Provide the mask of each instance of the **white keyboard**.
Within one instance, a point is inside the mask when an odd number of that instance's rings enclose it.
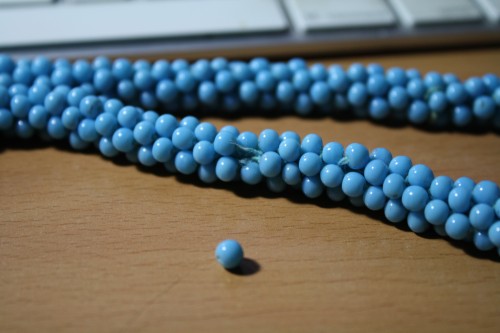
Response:
[[[186,55],[194,58],[199,54],[210,55],[231,55],[248,57],[256,55],[278,56],[303,55],[314,53],[351,52],[450,45],[467,45],[479,42],[500,43],[500,0],[58,0],[0,0],[0,52],[24,55],[43,53],[48,55],[79,56],[102,54],[117,55]]]

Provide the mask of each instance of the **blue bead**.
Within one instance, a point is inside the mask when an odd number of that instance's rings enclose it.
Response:
[[[158,81],[171,78],[173,77],[173,72],[172,70],[169,62],[165,60],[159,60],[155,61],[151,69],[151,74],[154,79]]]
[[[175,80],[175,83],[178,89],[179,90],[186,93],[191,91],[195,88],[196,84],[196,81],[192,74],[187,70],[182,70],[177,73]]]
[[[433,181],[434,177],[432,170],[428,167],[422,164],[418,164],[410,168],[408,175],[407,180],[410,185],[417,185],[423,187],[424,189],[428,189]]]
[[[330,90],[328,86],[325,82],[321,81],[319,81],[314,83],[310,89],[310,95],[313,102],[318,105],[323,105],[329,102],[331,98],[331,95]]]
[[[70,106],[63,111],[61,118],[63,125],[69,130],[75,130],[77,127],[80,121],[82,116],[79,109],[78,108],[74,106]]]
[[[449,85],[455,83],[459,83],[460,81],[458,77],[454,74],[450,73],[447,73],[443,75],[443,79],[445,83],[445,84]]]
[[[475,186],[475,184],[473,180],[471,178],[467,177],[459,177],[455,182],[453,186],[456,187],[461,187],[471,192],[472,192]]]
[[[342,189],[345,194],[350,197],[357,197],[362,195],[363,193],[366,182],[365,178],[360,173],[354,172],[348,172],[344,177],[342,183]]]
[[[296,141],[300,143],[301,141],[300,137],[296,132],[292,131],[284,131],[280,136],[281,141],[288,140],[286,139],[291,139]]]
[[[97,91],[105,93],[111,91],[113,88],[115,84],[115,80],[111,71],[107,69],[99,69],[94,73],[93,84],[94,86]]]
[[[15,123],[15,133],[21,138],[26,139],[32,137],[34,134],[34,130],[27,120],[23,119],[18,119]]]
[[[389,221],[393,223],[397,223],[401,222],[406,218],[408,211],[405,209],[400,200],[389,199],[385,205],[384,214]]]
[[[222,70],[216,74],[215,79],[215,83],[218,90],[225,93],[231,92],[235,87],[237,82],[233,75],[230,71],[226,70]]]
[[[5,109],[0,109],[0,130],[5,130],[9,129],[12,125],[14,121],[14,116],[13,118],[12,113]]]
[[[217,130],[216,130],[215,126],[208,122],[203,122],[199,124],[195,128],[194,132],[196,139],[200,141],[205,140],[211,142],[213,142],[214,139],[217,134]]]
[[[330,188],[337,187],[341,185],[343,180],[344,174],[343,170],[337,165],[333,164],[329,164],[324,166],[321,170],[320,174],[320,178],[322,182],[325,186]]]
[[[350,85],[350,83],[349,79],[346,74],[343,70],[335,70],[334,72],[330,71],[330,74],[328,79],[328,83],[330,87],[334,92],[341,93],[345,93],[348,89]]]
[[[39,105],[34,105],[30,110],[28,116],[28,120],[30,124],[33,128],[40,129],[42,129],[46,127],[49,116],[49,114],[45,108],[43,106]]]
[[[13,70],[15,66],[15,62],[13,60],[9,55],[5,54],[0,54],[0,73],[9,73]]]
[[[446,176],[437,176],[431,183],[429,191],[432,198],[437,199],[443,200],[447,200],[449,193],[453,187],[453,181],[450,177]]]
[[[250,60],[249,65],[250,69],[255,73],[257,73],[261,71],[269,69],[270,65],[270,61],[265,58],[261,57],[257,57]]]
[[[495,212],[496,218],[500,219],[500,199],[497,199],[497,200],[494,205],[493,207]]]
[[[116,116],[121,108],[124,106],[122,102],[116,99],[108,99],[104,104],[104,111],[107,112],[108,112]]]
[[[472,196],[473,200],[477,203],[483,203],[487,204],[491,206],[495,203],[498,198],[500,194],[497,184],[491,181],[481,181],[475,186],[472,192]]]
[[[12,97],[16,95],[23,95],[27,96],[28,94],[28,87],[25,85],[16,83],[10,86],[8,91],[10,96]]]
[[[302,179],[302,176],[299,169],[298,165],[295,163],[286,163],[283,168],[282,171],[282,177],[284,182],[289,185],[293,186],[301,183]]]
[[[221,180],[225,182],[229,182],[234,180],[237,178],[239,171],[239,165],[237,159],[230,157],[224,156],[219,158],[216,164],[216,168],[215,170],[217,177]]]
[[[487,96],[480,96],[474,101],[473,108],[473,112],[476,117],[480,119],[490,119],[495,113],[495,103],[493,99],[491,97]]]
[[[164,163],[170,160],[172,156],[173,148],[174,148],[172,143],[170,139],[163,137],[159,137],[154,143],[152,149],[152,154],[155,159],[159,162]]]
[[[41,85],[45,85],[49,87],[49,89],[53,88],[52,85],[52,83],[48,75],[41,75],[37,77],[36,77],[34,81],[32,86]],[[10,81],[9,86],[11,83]],[[1,81],[0,84],[2,84]],[[5,78],[7,78],[6,76]]]
[[[103,155],[110,158],[113,157],[117,156],[120,152],[114,147],[112,142],[110,138],[102,137],[99,142],[99,149],[102,155]]]
[[[446,96],[449,101],[454,104],[457,105],[463,104],[468,99],[468,95],[466,90],[462,83],[456,82],[457,83],[452,83],[447,87],[446,92]]]
[[[91,118],[94,119],[102,112],[103,108],[102,102],[95,96],[85,96],[81,101],[79,105],[80,111],[83,116],[87,118]]]
[[[428,202],[424,210],[425,219],[430,223],[434,225],[443,225],[446,221],[449,216],[449,208],[445,201],[437,199],[435,199]]]
[[[118,151],[122,152],[127,153],[133,150],[134,149],[135,143],[132,130],[128,128],[118,128],[120,129],[116,130],[112,137],[112,142],[114,146]]]
[[[118,58],[120,59],[117,59],[113,62],[112,71],[113,76],[118,80],[127,79],[131,78],[133,74],[133,70],[132,65],[129,60],[122,58]]]
[[[259,157],[259,168],[261,173],[266,177],[276,177],[281,171],[282,164],[281,166],[282,161],[280,157],[277,153],[272,151],[268,151],[263,154]]]
[[[319,63],[316,63],[312,65],[309,70],[311,77],[314,81],[323,81],[327,79],[328,73],[324,65]]]
[[[1,85],[1,82],[0,85],[0,107],[6,107],[9,105],[10,101],[10,97],[7,88]]]
[[[217,181],[217,177],[215,173],[215,166],[214,162],[206,165],[200,165],[198,168],[198,176],[202,182],[209,184]]]
[[[104,68],[111,69],[112,64],[111,63],[110,59],[104,56],[99,56],[95,58],[92,64],[93,68],[96,69]]]
[[[151,111],[146,111],[142,116],[142,120],[151,122],[153,125],[153,127],[155,123],[159,116],[157,112],[153,111],[149,110]]]
[[[446,96],[443,92],[439,91],[436,91],[431,94],[428,102],[430,110],[434,112],[443,112],[446,110],[447,106],[447,101]]]
[[[424,81],[427,87],[431,90],[441,90],[444,88],[445,84],[441,74],[440,74],[436,72],[431,72],[427,73],[424,79]]]
[[[173,132],[172,137],[172,142],[174,146],[180,150],[186,150],[190,149],[194,146],[196,139],[195,141],[195,136],[192,130],[188,127],[179,127]]]
[[[271,129],[265,129],[260,133],[258,141],[258,145],[260,149],[264,152],[273,151],[277,151],[279,147],[280,141],[279,134],[275,131]]]
[[[364,170],[364,174],[366,181],[372,185],[378,186],[382,185],[388,173],[388,168],[386,164],[380,160],[376,159],[369,162],[366,166]]]
[[[286,188],[286,185],[280,176],[275,176],[277,177],[270,178],[266,178],[266,184],[269,190],[275,193],[279,193],[283,192]]]
[[[309,198],[316,198],[320,196],[323,192],[324,188],[323,184],[321,182],[320,178],[316,176],[311,176],[313,177],[304,177],[302,181],[302,185],[301,187],[304,194]]]
[[[189,64],[187,60],[179,58],[180,59],[176,59],[172,62],[171,67],[174,72],[177,73],[183,70],[188,70],[189,68]]]
[[[236,80],[241,82],[247,80],[251,80],[253,77],[253,73],[247,63],[240,61],[232,61],[230,65],[230,69]]]
[[[219,243],[215,251],[215,256],[218,262],[226,269],[233,269],[239,266],[243,258],[243,250],[241,246],[237,241],[233,240],[225,240]]]
[[[405,183],[404,179],[400,174],[396,173],[391,173],[393,174],[388,175],[384,181],[383,184],[383,189],[384,193],[388,198],[393,199],[397,199],[401,197],[405,188]]]
[[[481,79],[482,78],[476,77],[472,77],[468,79],[467,79],[465,83],[465,87],[470,96],[474,98],[478,97],[487,93],[487,90],[485,85]]]
[[[290,82],[286,81],[281,81],[280,83],[279,81],[276,91],[276,96],[279,101],[283,103],[288,103],[292,101],[294,99],[295,95],[295,91],[292,84]]]
[[[482,79],[484,83],[488,89],[490,93],[493,93],[494,92],[496,88],[500,87],[500,78],[496,75],[492,73],[488,73],[490,74],[485,74]]]
[[[413,232],[418,233],[422,233],[426,231],[429,227],[430,226],[428,222],[425,219],[424,215],[420,212],[410,212],[407,217],[407,223],[409,227]]]
[[[274,91],[276,85],[276,81],[273,76],[271,72],[267,70],[263,70],[256,73],[255,83],[258,89],[262,91],[269,92]],[[240,89],[240,94],[241,92],[241,87]]]
[[[366,69],[362,64],[358,63],[353,63],[348,69],[347,73],[350,80],[354,82],[364,82],[367,80],[368,76]]]
[[[160,116],[155,123],[155,128],[158,135],[163,137],[170,138],[171,138],[172,135],[174,131],[178,126],[179,125],[177,119],[171,115],[167,114]]]
[[[93,73],[92,66],[85,60],[76,60],[72,67],[72,73],[75,80],[80,83],[87,82],[88,82],[92,79]],[[44,73],[47,74],[49,73]]]
[[[134,128],[140,119],[141,116],[137,108],[136,108],[132,106],[125,106],[118,112],[117,119],[119,124],[123,127],[130,128],[130,129]]]
[[[365,192],[363,196],[364,205],[371,210],[377,211],[383,209],[385,206],[386,201],[386,197],[383,192],[383,191],[380,187],[376,186],[370,186]]]
[[[412,97],[414,99],[420,99],[424,98],[426,92],[426,88],[424,82],[420,79],[416,78],[418,79],[413,79],[408,82],[407,87],[407,91],[408,95]]]
[[[470,122],[472,118],[472,113],[469,107],[465,106],[458,106],[453,109],[453,122],[456,126],[461,127],[463,127],[470,123]]]
[[[259,166],[256,162],[250,162],[241,167],[240,174],[242,181],[248,184],[253,185],[260,183],[262,179],[262,175],[260,171]]]
[[[197,164],[193,157],[193,156],[192,152],[188,151],[180,151],[176,154],[174,164],[175,162],[175,168],[181,173],[187,175],[191,174],[195,172],[198,165]]]
[[[369,108],[369,112],[370,116],[374,119],[379,120],[386,118],[390,113],[390,108],[388,102],[383,98],[376,97],[370,101]]]
[[[421,124],[425,123],[428,119],[430,114],[430,111],[426,103],[422,102],[424,101],[417,100],[417,101],[412,102],[408,111],[408,118],[412,123],[417,124]]]
[[[87,142],[94,142],[95,140],[99,138],[99,134],[96,130],[95,125],[95,121],[91,119],[83,119],[79,124],[77,129],[79,137],[83,140]]]
[[[316,134],[307,134],[303,139],[301,143],[301,151],[305,153],[306,152],[312,152],[319,155],[322,152],[323,146],[322,138],[318,135]]]
[[[48,94],[47,94],[44,100],[44,105],[48,112],[52,114],[53,115],[60,115],[65,108],[66,106],[66,96],[60,93],[56,92],[52,92]]]
[[[428,194],[426,190],[420,186],[411,185],[407,187],[404,191],[402,197],[402,202],[405,208],[413,212],[418,211],[422,211],[425,207],[428,201]]]
[[[18,67],[20,66],[16,67],[12,75],[14,82],[23,84],[29,86],[33,80],[33,76],[29,67]]]
[[[383,161],[388,166],[392,159],[392,155],[390,151],[388,149],[380,147],[373,149],[370,155],[370,158],[373,160],[379,160]]]
[[[153,123],[146,121],[141,121],[135,126],[134,131],[134,137],[136,141],[140,144],[145,146],[149,145],[153,142],[155,133],[155,129]],[[108,118],[114,117],[106,112],[97,118],[96,125],[97,129],[97,123],[99,119],[104,116],[109,115]],[[108,131],[110,134],[114,131],[110,128]],[[117,125],[114,123],[112,127],[113,128]],[[100,133],[104,136],[105,134]]]
[[[195,144],[195,145],[193,149],[193,157],[198,164],[205,165],[211,163],[214,159],[216,155],[215,152],[214,147],[212,143],[208,141],[200,141]]]
[[[379,64],[375,63],[369,63],[367,67],[367,72],[369,75],[384,74],[385,70],[384,71],[384,67]]]
[[[210,64],[212,69],[217,72],[228,68],[228,66],[229,62],[225,58],[221,57],[217,57],[213,59],[212,59]]]
[[[292,72],[290,70],[286,64],[282,63],[275,63],[271,65],[271,71],[273,75],[278,81],[285,80],[289,80],[291,77]]]
[[[317,153],[307,152],[302,155],[299,161],[299,168],[302,173],[306,176],[310,176],[309,177],[317,175],[320,171],[323,165],[320,157]]]
[[[304,93],[300,93],[297,97],[294,104],[294,109],[296,113],[302,116],[306,116],[310,114],[313,110],[314,109],[314,105],[312,100],[308,94]]]
[[[295,57],[293,58],[291,58],[288,62],[288,67],[293,71],[297,71],[301,69],[305,69],[307,68],[307,64],[305,60],[301,58]]]
[[[239,94],[240,98],[244,103],[249,104],[255,104],[259,96],[259,92],[257,87],[255,83],[251,81],[245,81],[241,83],[239,90]]]
[[[488,230],[488,235],[490,240],[495,246],[500,247],[500,221],[496,221],[496,222],[492,224]]]
[[[364,168],[370,160],[368,149],[364,146],[358,143],[352,143],[346,147],[345,152],[345,156],[347,159],[347,163],[350,168],[355,170],[359,170]]]
[[[328,188],[326,189],[327,195],[332,201],[339,202],[345,199],[346,196],[345,195],[342,191],[341,187],[336,187],[334,188]]]
[[[470,206],[470,203],[472,196],[470,191],[462,187],[454,187],[450,192],[448,198],[448,203],[450,207],[454,212],[463,213],[467,212]]]
[[[182,118],[179,125],[183,127],[187,127],[191,129],[193,132],[195,129],[197,125],[198,127],[199,121],[196,117],[192,116],[187,116],[183,118]]]
[[[34,85],[30,87],[28,93],[28,97],[31,103],[34,104],[43,104],[44,101],[46,96],[50,91],[50,86],[49,86],[45,84],[37,84],[39,85]]]
[[[490,205],[484,203],[480,203],[472,207],[470,211],[469,216],[470,222],[473,227],[478,230],[487,230],[491,225],[494,221],[495,213],[493,209]]]
[[[155,93],[158,100],[164,103],[169,103],[175,100],[178,94],[177,86],[174,83],[174,82],[168,79],[163,79],[157,84]]]
[[[201,102],[206,105],[214,105],[217,101],[218,96],[217,93],[216,87],[212,82],[208,81],[204,81],[199,85],[198,90],[198,97]]]
[[[140,147],[137,154],[137,158],[139,162],[140,163],[145,166],[152,166],[157,163],[156,162],[155,158],[153,156],[151,147],[147,146],[142,146],[144,147]]]
[[[52,116],[48,121],[47,126],[47,132],[49,136],[55,139],[61,139],[67,136],[67,131],[62,122],[60,117],[56,116]]]
[[[494,248],[495,247],[493,243],[489,240],[488,233],[484,231],[477,231],[474,233],[473,240],[474,244],[479,250],[484,251],[488,251]]]
[[[18,118],[26,118],[31,107],[31,104],[28,97],[24,95],[16,95],[14,96],[13,96],[10,102],[10,109],[13,115]]]
[[[391,161],[389,165],[389,169],[391,173],[396,173],[404,177],[406,177],[407,176],[409,171],[412,166],[412,163],[410,158],[406,156],[395,156]]]
[[[312,83],[312,81],[309,72],[306,70],[303,69],[296,71],[293,76],[292,82],[294,87],[297,91],[304,92],[308,91]]]
[[[470,223],[468,217],[462,214],[454,213],[447,219],[445,226],[446,233],[453,239],[458,240],[464,239],[467,235],[470,229]]]
[[[401,110],[406,108],[409,102],[409,97],[407,92],[405,88],[399,86],[395,86],[390,89],[388,96],[389,105],[393,108],[397,110]]]
[[[222,131],[215,137],[214,144],[214,148],[217,153],[223,156],[227,156],[231,155],[235,152],[236,146],[236,139],[235,135],[231,132],[227,131]]]
[[[396,67],[392,67],[387,70],[387,80],[391,86],[400,86],[404,87],[406,85],[407,81],[407,77],[406,72],[402,68]]]
[[[367,85],[368,93],[373,96],[385,96],[389,88],[389,85],[383,74],[374,74],[376,75],[372,75],[368,78]]]
[[[132,101],[135,97],[137,92],[133,83],[129,80],[121,80],[118,84],[117,90],[118,94],[119,97],[123,100],[128,101]]]
[[[350,104],[354,106],[358,106],[359,107],[364,105],[368,97],[368,92],[366,87],[363,83],[357,82],[356,82],[349,88],[347,97]]]
[[[278,149],[278,152],[282,159],[286,162],[292,162],[298,160],[300,156],[301,152],[300,145],[296,140],[292,139],[286,139],[281,142]]]
[[[213,75],[213,71],[208,60],[204,59],[198,59],[191,67],[191,71],[193,75],[197,80],[202,81],[207,80],[211,80]]]
[[[81,102],[82,99],[87,95],[86,91],[82,88],[81,87],[77,87],[72,89],[71,89],[68,95],[67,96],[67,103],[71,106],[79,106]]]
[[[69,138],[69,142],[72,148],[76,150],[82,150],[88,147],[89,143],[81,139],[76,132],[71,132]]]

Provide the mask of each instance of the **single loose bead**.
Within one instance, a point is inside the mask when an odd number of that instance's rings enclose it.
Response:
[[[61,139],[67,136],[67,131],[62,122],[60,117],[56,116],[52,116],[48,121],[47,126],[47,132],[49,136],[55,139]]]
[[[406,217],[408,213],[409,212],[405,209],[400,200],[389,199],[385,205],[384,214],[389,221],[393,223],[398,223],[403,221]]]
[[[324,187],[320,180],[318,176],[313,176],[311,177],[304,177],[302,181],[302,190],[306,197],[311,198],[317,198],[323,193]]]
[[[355,170],[359,170],[364,168],[370,160],[369,155],[368,149],[364,145],[357,143],[352,143],[346,147],[345,151],[345,155],[347,159],[347,163],[350,168]]]
[[[386,118],[390,113],[390,109],[389,105],[385,99],[383,98],[375,97],[377,98],[372,99],[369,106],[369,110],[368,110],[370,115],[373,119],[380,120]]]
[[[495,246],[490,240],[488,236],[488,233],[484,231],[477,231],[474,233],[473,240],[474,244],[476,248],[482,251],[488,251],[494,248]]]
[[[322,167],[322,161],[318,154],[310,152],[306,152],[308,153],[303,154],[300,159],[299,162],[299,168],[302,173],[306,176],[310,176],[309,177],[317,175],[320,171]]]
[[[259,158],[259,168],[261,173],[266,177],[276,177],[280,173],[281,169],[281,165],[282,161],[280,157],[276,152],[269,151],[262,154]]]
[[[432,90],[439,90],[443,89],[444,85],[444,81],[441,74],[440,74],[436,72],[430,72],[428,73],[427,73],[424,79],[424,81],[427,87]]]
[[[478,230],[487,230],[494,221],[495,215],[493,208],[489,205],[484,203],[479,203],[472,207],[470,211],[469,216],[470,222],[473,227]]]
[[[383,192],[382,188],[381,188],[377,186],[370,186],[365,192],[363,196],[364,205],[371,210],[377,211],[383,209],[385,205],[386,201],[386,197]]]
[[[366,101],[368,97],[368,92],[366,87],[363,83],[357,82],[356,82],[349,88],[347,97],[350,104],[354,106],[359,106],[357,107],[363,106]]]
[[[298,160],[300,156],[301,150],[300,145],[296,140],[292,139],[286,139],[281,142],[278,148],[278,152],[281,158],[286,162],[292,162]]]
[[[420,212],[410,212],[407,217],[407,222],[408,226],[413,232],[418,233],[422,233],[426,231],[429,227],[430,226],[428,222],[425,219],[424,215]]]
[[[140,163],[145,166],[152,166],[156,164],[156,161],[152,153],[152,148],[149,146],[142,146],[144,147],[140,147],[137,153],[137,158],[139,162]]]
[[[282,171],[282,177],[285,183],[291,186],[299,185],[302,181],[302,175],[298,166],[296,163],[287,163],[283,166]]]
[[[393,199],[397,199],[401,197],[405,188],[405,183],[404,179],[401,175],[396,173],[392,173],[386,177],[383,183],[383,189],[384,193],[388,198]]]
[[[279,136],[277,132],[271,129],[265,129],[260,133],[258,143],[260,149],[264,152],[273,151],[277,151],[279,147],[280,141]]]
[[[243,258],[243,250],[241,246],[237,241],[233,240],[225,240],[217,245],[215,252],[215,256],[218,262],[226,269],[233,269],[239,266]]]
[[[364,170],[364,176],[369,184],[377,186],[382,185],[388,173],[388,167],[383,161],[375,159],[369,162],[366,166]]]
[[[157,112],[149,110],[149,111],[144,112],[142,116],[142,120],[147,121],[148,121],[154,125],[159,116]]]
[[[102,137],[99,141],[99,150],[101,153],[103,155],[110,158],[117,156],[120,152],[114,147],[112,142],[110,138],[104,137]]]
[[[392,159],[392,155],[390,151],[385,148],[379,147],[374,149],[373,149],[370,155],[370,158],[373,160],[380,160],[382,161],[388,166]]]
[[[470,191],[462,187],[454,187],[450,192],[448,198],[448,203],[452,211],[459,213],[464,213],[468,211],[470,206],[471,198],[472,196]]]
[[[407,187],[404,191],[402,197],[402,202],[405,208],[412,212],[424,210],[428,200],[428,196],[427,191],[423,188],[419,186],[412,185]]]
[[[216,168],[215,170],[217,177],[221,180],[225,182],[229,182],[235,180],[238,174],[239,170],[239,166],[237,160],[231,157],[224,156],[219,158],[216,164]]]
[[[108,112],[116,116],[121,108],[123,108],[124,105],[123,104],[120,100],[116,99],[108,99],[104,104],[104,112]]]
[[[447,200],[449,193],[453,187],[453,181],[450,177],[446,176],[437,176],[431,183],[429,191],[432,198],[437,199],[443,200]]]
[[[193,149],[193,157],[197,163],[204,165],[210,163],[214,160],[215,156],[215,151],[212,143],[208,141],[200,141],[195,144],[195,145]]]
[[[83,140],[87,142],[92,142],[99,138],[99,134],[96,130],[95,125],[95,121],[91,119],[83,119],[79,124],[77,129],[79,137]]]
[[[495,203],[499,196],[499,189],[496,183],[489,181],[482,181],[476,184],[472,192],[472,199],[477,203],[483,203],[487,204],[491,206]]]
[[[153,141],[155,133],[155,129],[153,123],[152,123],[148,121],[140,121],[134,128],[134,138],[139,144],[144,145],[150,145]],[[103,116],[107,114],[104,114],[100,116],[99,115],[98,119]],[[95,121],[98,122],[98,120]]]
[[[179,125],[177,119],[171,115],[167,114],[161,116],[156,120],[155,125],[155,129],[158,135],[170,139],[174,131],[178,126]]]
[[[198,176],[202,182],[209,184],[217,181],[217,177],[215,173],[215,166],[214,162],[206,165],[200,165],[198,168]]]
[[[488,235],[490,240],[495,246],[500,247],[500,221],[497,221],[493,223],[488,230]]]
[[[354,63],[347,69],[347,74],[350,80],[354,82],[364,82],[368,79],[368,74],[365,67],[362,64],[358,63]]]
[[[195,136],[193,132],[190,128],[186,127],[179,127],[173,132],[172,137],[172,142],[174,146],[180,150],[186,150],[190,149],[194,146],[195,140]]]
[[[447,204],[442,200],[436,199],[430,201],[426,206],[424,212],[425,217],[428,222],[434,225],[443,225],[446,221],[449,215],[449,208]]]
[[[198,165],[197,164],[193,157],[193,156],[192,152],[188,151],[180,151],[176,154],[174,164],[175,162],[175,168],[181,173],[187,175],[191,174],[195,172]]]
[[[350,197],[357,197],[362,195],[366,181],[364,177],[360,174],[356,172],[348,172],[344,177],[342,183],[342,189],[345,194]]]
[[[257,149],[258,147],[258,139],[257,135],[252,132],[243,132],[237,136],[236,140],[237,144],[242,147],[246,148]]]
[[[408,174],[407,181],[412,185],[417,185],[422,187],[427,190],[430,186],[434,177],[432,170],[428,167],[422,164],[418,164],[410,168]]]
[[[135,127],[137,123],[140,119],[140,114],[136,107],[130,106],[125,106],[118,112],[117,119],[119,124],[123,127],[129,128],[131,129]]]
[[[222,131],[215,137],[214,144],[214,148],[217,153],[223,156],[227,156],[232,155],[235,151],[236,147],[235,143],[236,139],[235,135],[231,132],[227,131]]]
[[[47,125],[48,117],[49,119],[49,114],[45,108],[46,107],[44,107],[40,105],[34,105],[30,110],[28,116],[28,120],[30,124],[33,128],[39,129],[43,129]]]
[[[234,136],[232,137],[236,137],[240,134],[238,129],[234,126],[230,125],[226,125],[220,129],[220,132],[222,132],[226,131],[232,134]]]
[[[259,166],[256,162],[249,162],[241,168],[240,172],[240,176],[243,182],[248,183],[246,184],[254,185],[260,183],[262,179],[262,175],[260,171]]]
[[[154,143],[152,149],[152,154],[155,159],[159,162],[164,163],[170,160],[172,156],[173,148],[174,148],[172,143],[170,139],[163,137],[159,137]]]
[[[76,60],[72,67],[72,73],[75,80],[80,83],[87,82],[89,82],[92,78],[93,74],[92,67],[86,60]],[[47,72],[44,74],[48,74],[48,70]]]
[[[342,184],[343,176],[344,178],[344,173],[341,168],[337,165],[333,164],[329,164],[324,166],[321,170],[320,174],[320,178],[322,182],[326,187],[330,187],[331,188],[340,186]]]
[[[15,133],[21,138],[26,139],[32,137],[34,134],[34,130],[33,128],[26,119],[18,119],[15,123]]]
[[[131,129],[127,128],[118,128],[120,129],[116,130],[112,137],[112,141],[114,146],[118,151],[126,153],[132,151],[134,148],[134,141],[133,132]]]
[[[344,153],[344,149],[342,145],[340,143],[336,142],[331,142],[326,144],[323,148],[321,155],[323,160],[326,164],[336,164],[341,160]]]
[[[470,229],[470,223],[468,217],[462,214],[454,213],[446,220],[445,228],[447,235],[453,239],[458,240],[464,239],[467,235]]]

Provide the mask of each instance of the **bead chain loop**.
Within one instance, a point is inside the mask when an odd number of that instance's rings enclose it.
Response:
[[[189,175],[196,173],[204,183],[241,181],[252,186],[264,181],[272,192],[282,192],[288,187],[299,189],[309,198],[316,198],[325,193],[335,203],[346,198],[355,206],[365,206],[371,210],[383,210],[388,221],[395,223],[406,221],[412,232],[421,233],[432,227],[439,235],[458,240],[472,241],[479,250],[486,251],[496,248],[500,256],[500,191],[497,184],[488,180],[477,183],[466,176],[454,181],[448,176],[435,176],[431,169],[421,164],[414,165],[409,157],[392,155],[386,148],[376,148],[370,153],[366,147],[356,142],[344,147],[338,142],[323,143],[322,138],[313,133],[301,138],[292,130],[280,134],[269,128],[257,135],[250,132],[241,132],[233,126],[225,126],[218,131],[214,125],[187,115],[179,121],[171,114],[160,114],[152,109],[170,112],[216,112],[221,110],[231,114],[245,110],[293,111],[302,116],[325,113],[340,116],[369,117],[377,121],[385,120],[406,121],[418,125],[424,124],[438,128],[453,126],[457,128],[479,127],[483,130],[500,130],[500,79],[494,74],[469,78],[463,83],[454,75],[431,72],[423,77],[416,69],[391,68],[386,70],[377,64],[353,64],[346,70],[337,64],[326,68],[319,63],[308,67],[304,60],[295,58],[285,63],[272,63],[263,58],[256,58],[247,63],[216,58],[210,61],[202,59],[191,64],[181,59],[171,61],[159,60],[151,64],[143,59],[133,63],[126,59],[111,60],[100,56],[91,63],[83,59],[71,63],[64,58],[52,62],[44,57],[14,61],[8,55],[0,55],[0,133],[5,137],[29,138],[36,135],[45,140],[68,140],[73,149],[82,150],[93,144],[105,156],[111,158],[123,153],[130,162],[151,166],[161,162],[168,171]]]

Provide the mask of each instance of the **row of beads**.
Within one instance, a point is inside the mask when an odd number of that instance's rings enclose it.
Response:
[[[293,111],[304,116],[314,113],[322,113],[343,116],[368,117],[380,121],[390,118],[415,124],[427,124],[439,127],[451,125],[461,128],[474,124],[486,128],[500,129],[500,79],[494,74],[470,78],[463,83],[454,75],[431,72],[423,76],[415,69],[405,70],[396,67],[385,70],[378,64],[367,65],[354,64],[345,70],[340,65],[333,65],[328,68],[319,63],[308,67],[303,59],[292,59],[287,62],[271,63],[263,58],[255,58],[249,62],[233,61],[217,58],[210,61],[203,59],[190,64],[182,58],[174,61],[159,60],[151,64],[143,59],[132,63],[126,59],[118,59],[112,62],[104,57],[97,58],[91,63],[85,60],[77,60],[72,64],[62,58],[53,63],[42,56],[33,60],[21,60],[16,63],[6,56],[0,56],[0,107],[4,107],[9,95],[28,93],[28,86],[33,85],[31,103],[36,104],[55,86],[80,86],[71,93],[76,101],[83,95],[82,90],[117,98],[128,104],[140,104],[147,109],[156,109],[160,107],[169,112],[192,111],[201,109],[234,113],[242,109],[283,110]],[[8,91],[2,90],[3,85]]]
[[[345,147],[335,142],[324,144],[317,134],[309,134],[302,139],[294,132],[288,131],[280,135],[272,129],[265,130],[258,135],[250,132],[240,133],[234,126],[227,126],[218,131],[213,125],[189,116],[179,121],[170,114],[161,114],[125,104],[120,100],[91,94],[95,89],[82,86],[77,99],[74,94],[75,88],[57,84],[43,98],[36,99],[35,83],[26,94],[14,94],[10,100],[10,109],[0,109],[0,128],[5,134],[28,138],[37,133],[48,139],[68,139],[73,149],[83,149],[94,143],[104,156],[111,157],[124,153],[130,161],[149,166],[162,162],[169,171],[190,174],[197,173],[202,182],[211,183],[219,180],[227,182],[240,180],[250,185],[265,181],[271,191],[280,192],[289,187],[300,189],[308,198],[317,198],[325,192],[332,201],[339,201],[347,197],[354,206],[367,206],[370,210],[382,210],[389,221],[398,223],[406,220],[411,230],[422,233],[431,226],[440,234],[456,239],[473,240],[477,248],[485,250],[500,246],[500,205],[498,185],[487,180],[476,184],[471,179],[463,177],[454,182],[447,176],[435,177],[430,169],[423,165],[412,165],[410,158],[403,156],[393,157],[385,148],[377,148],[370,154],[364,145],[355,143]]]

